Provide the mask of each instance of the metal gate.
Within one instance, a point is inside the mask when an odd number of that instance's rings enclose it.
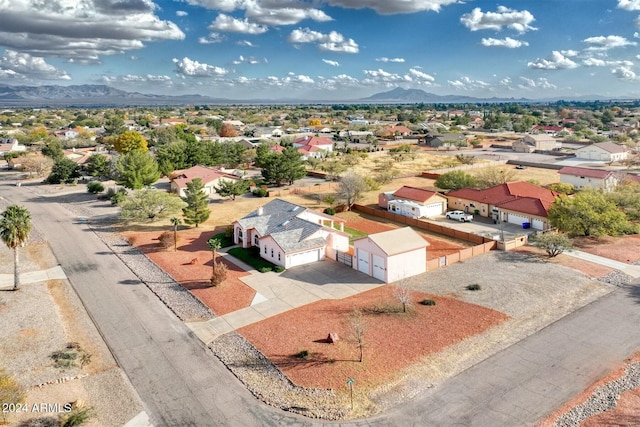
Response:
[[[336,261],[344,264],[350,267],[352,267],[353,259],[352,255],[340,251],[336,251]]]

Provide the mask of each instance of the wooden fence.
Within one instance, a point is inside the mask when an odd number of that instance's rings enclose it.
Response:
[[[465,248],[451,254],[435,259],[427,260],[427,269],[428,271],[449,265],[480,255],[487,253],[497,248],[497,241],[482,236],[458,230],[416,219],[404,216],[394,213],[367,206],[355,204],[352,208],[352,210],[393,221],[402,224],[435,233],[444,235],[461,240],[474,243],[474,246]]]
[[[296,194],[315,193],[329,191],[334,190],[338,188],[338,183],[332,182],[326,182],[328,183],[319,184],[311,186],[299,187],[290,187],[274,189],[270,189],[268,195],[270,197],[279,197],[291,194]]]

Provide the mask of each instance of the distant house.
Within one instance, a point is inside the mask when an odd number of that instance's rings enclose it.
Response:
[[[293,146],[297,148],[304,158],[313,157],[317,158],[322,157],[327,153],[333,151],[333,141],[325,137],[321,137],[306,135],[298,138],[293,141]]]
[[[445,134],[439,135],[427,136],[425,141],[427,146],[437,148],[442,147],[446,148],[459,147],[465,147],[468,145],[469,137],[468,135],[462,134],[453,133],[451,134]]]
[[[353,245],[355,254],[353,268],[357,270],[387,283],[391,283],[426,272],[426,253],[429,243],[410,227],[405,227],[379,233],[372,234],[355,240]]]
[[[624,180],[625,175],[612,170],[598,169],[579,167],[566,166],[558,171],[560,178],[560,182],[570,184],[579,189],[586,187],[601,189],[605,191],[612,191]]]
[[[234,231],[234,243],[246,248],[251,247],[257,247],[261,257],[277,265],[287,268],[319,261],[326,257],[335,260],[338,252],[349,252],[349,235],[334,228],[336,221],[343,231],[345,221],[338,218],[313,211],[301,206],[279,199],[275,199],[233,223]]]
[[[512,149],[517,152],[529,153],[536,152],[552,151],[553,150],[561,147],[561,142],[546,134],[536,134],[534,135],[527,135],[516,141],[512,145]]]
[[[408,136],[412,134],[412,130],[405,126],[399,125],[390,126],[386,127],[381,131],[380,135],[384,137],[391,137],[398,136],[403,137]]]
[[[566,130],[564,127],[560,126],[548,126],[536,125],[531,128],[532,132],[540,134],[555,135],[564,130]]]
[[[257,127],[253,129],[252,128],[251,133],[253,137],[264,138],[274,138],[281,137],[284,133],[281,127]]]
[[[200,178],[204,186],[204,192],[210,196],[215,194],[215,187],[219,185],[221,180],[225,180],[234,181],[239,179],[237,176],[204,166],[195,166],[184,170],[175,170],[170,176],[171,181],[170,186],[171,191],[182,197],[186,196],[185,190],[189,182],[196,178]]]
[[[626,148],[622,145],[607,141],[605,142],[596,143],[576,149],[575,152],[577,158],[605,161],[607,162],[622,161],[626,159],[628,154]]]
[[[498,221],[502,221],[518,225],[526,223],[530,224],[531,228],[538,230],[544,230],[549,228],[548,211],[558,194],[547,189],[525,182],[511,182],[480,190],[468,188],[451,191],[446,194],[449,208],[463,211]]]
[[[0,156],[5,153],[14,152],[22,152],[26,151],[26,146],[20,145],[18,140],[15,138],[4,138],[0,140]]]
[[[383,208],[393,212],[404,214],[406,212],[405,216],[410,216],[418,218],[423,217],[433,217],[443,214],[447,209],[447,198],[436,192],[411,186],[404,186],[394,192],[380,193],[378,199],[378,205]],[[409,215],[410,211],[404,210],[405,205],[397,202],[409,202],[405,208],[416,208],[410,204],[416,204],[420,205],[417,210],[416,215]]]

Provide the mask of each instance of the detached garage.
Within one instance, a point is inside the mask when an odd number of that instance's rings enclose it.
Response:
[[[426,249],[429,243],[410,227],[405,227],[367,236],[354,241],[355,263],[353,268],[380,280],[386,283],[391,283],[399,280],[426,272]]]

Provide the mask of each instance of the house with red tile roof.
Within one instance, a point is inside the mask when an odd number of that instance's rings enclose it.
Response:
[[[484,217],[490,218],[496,221],[502,221],[518,225],[529,223],[531,228],[538,230],[544,230],[549,228],[548,211],[558,194],[542,187],[522,181],[502,184],[481,190],[468,188],[451,191],[446,194],[449,209],[460,210]]]
[[[420,205],[420,211],[425,213],[424,217],[432,217],[442,215],[447,209],[447,198],[438,193],[430,190],[409,186],[404,186],[393,192],[380,193],[378,199],[378,205],[385,209],[389,209],[391,201],[400,202],[407,202]]]
[[[322,137],[307,135],[294,139],[293,146],[298,148],[299,151],[305,159],[309,157],[317,157],[315,158],[323,157],[328,152],[333,152],[333,141],[325,137]]]
[[[219,170],[202,166],[194,166],[188,169],[174,171],[170,176],[170,190],[182,197],[186,196],[185,191],[187,184],[196,178],[200,178],[204,186],[205,193],[210,196],[215,194],[215,187],[219,185],[221,180],[226,180],[235,181],[240,179],[237,176],[223,172]]]

